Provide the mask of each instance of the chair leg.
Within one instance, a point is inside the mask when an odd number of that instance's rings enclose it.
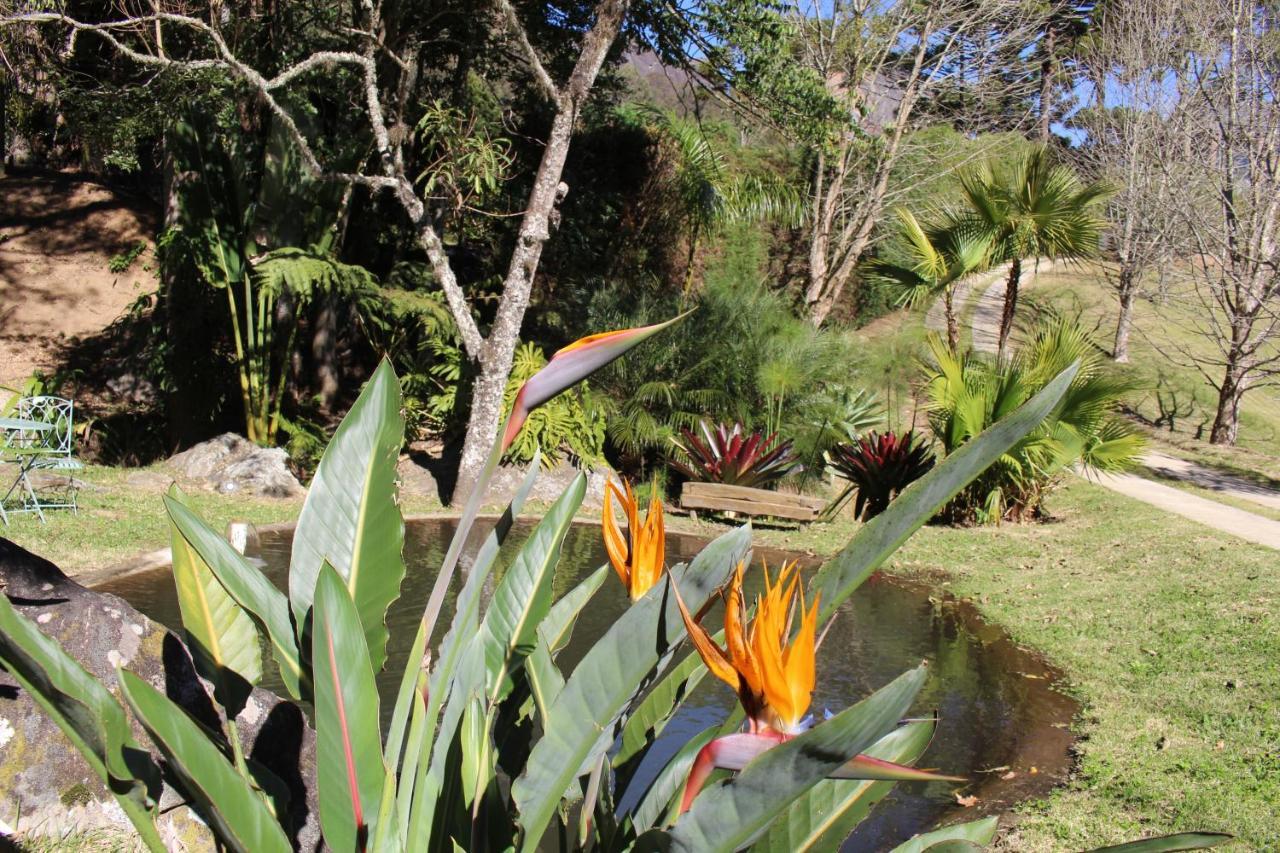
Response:
[[[25,486],[30,503],[40,520],[42,524],[47,523],[42,507],[31,483],[27,473],[29,469],[24,467],[20,475],[21,480]]]

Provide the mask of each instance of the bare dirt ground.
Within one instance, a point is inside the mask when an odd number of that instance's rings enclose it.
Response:
[[[158,213],[144,200],[118,195],[98,184],[69,174],[14,175],[0,180],[0,385],[14,387],[37,369],[51,370],[63,346],[72,338],[99,332],[117,318],[139,295],[155,288],[154,275],[145,267],[154,261],[150,245]],[[149,246],[128,271],[119,274],[109,271],[110,257],[127,251],[142,240]]]

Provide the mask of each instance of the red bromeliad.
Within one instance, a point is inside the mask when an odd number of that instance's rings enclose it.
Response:
[[[709,671],[735,689],[747,718],[747,731],[718,738],[701,749],[691,769],[680,810],[687,811],[713,769],[740,770],[756,756],[808,729],[812,719],[806,717],[816,680],[815,660],[818,598],[806,609],[796,563],[785,564],[772,581],[765,570],[765,593],[757,597],[755,615],[749,627],[744,629],[743,566],[740,562],[724,597],[726,648],[722,649],[685,606],[676,589],[676,596],[689,636]],[[832,778],[875,780],[958,780],[954,777],[946,777],[859,754],[833,774]],[[792,638],[791,627],[798,616],[801,625]]]

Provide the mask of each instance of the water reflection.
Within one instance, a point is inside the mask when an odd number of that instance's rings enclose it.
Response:
[[[967,818],[1002,809],[1019,799],[1039,795],[1066,773],[1070,737],[1066,728],[1076,705],[1049,687],[1055,675],[1034,657],[1015,647],[1001,631],[981,623],[972,607],[933,599],[924,588],[876,576],[841,607],[818,655],[818,682],[813,711],[843,709],[922,661],[929,663],[930,676],[913,713],[941,715],[937,736],[920,763],[975,780],[962,792],[978,796],[978,807],[964,810]],[[454,526],[447,520],[421,520],[407,524],[405,553],[408,570],[400,598],[389,614],[391,665],[377,677],[387,716],[400,670]],[[886,849],[957,811],[954,785],[937,783],[899,784],[842,848],[859,851]],[[730,689],[710,677],[691,696],[654,749],[655,770],[691,736],[726,717],[735,700]],[[162,571],[136,574],[100,585],[98,589],[120,595],[148,616],[173,628],[180,623],[171,573]],[[580,617],[571,642],[558,659],[567,674],[597,638],[622,614],[629,603],[622,585],[612,575]],[[606,561],[597,526],[576,525],[566,538],[554,585],[556,598]],[[249,556],[262,559],[266,575],[285,590],[291,532],[262,532]],[[703,544],[697,538],[673,533],[667,543],[668,564],[689,560]],[[500,558],[491,584],[501,577],[516,546],[528,533],[528,526],[517,526]],[[754,558],[776,568],[787,554],[759,549]],[[748,572],[747,595],[761,588],[760,571]],[[492,526],[479,523],[474,545]],[[706,616],[707,625],[719,625],[719,612]],[[280,690],[266,678],[263,687]]]

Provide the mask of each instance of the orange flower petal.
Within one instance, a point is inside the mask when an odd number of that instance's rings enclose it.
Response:
[[[744,566],[740,561],[725,599],[725,622],[726,642],[732,663],[751,692],[759,698],[762,694],[762,674],[742,625],[743,597],[742,590]]]
[[[737,690],[739,685],[738,673],[728,660],[725,654],[711,638],[702,626],[695,621],[690,614],[677,587],[673,581],[672,588],[689,636],[703,661],[714,675]]]
[[[629,551],[628,544],[617,524],[613,511],[611,500],[612,494],[616,493],[625,510],[625,499],[613,483],[607,481],[603,504],[602,532],[606,551],[613,567],[624,585],[628,585],[631,573],[629,565]]]

